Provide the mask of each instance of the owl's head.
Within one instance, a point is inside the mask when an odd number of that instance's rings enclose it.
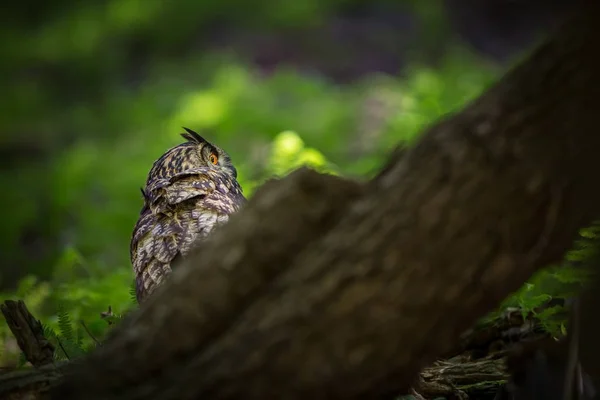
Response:
[[[229,156],[225,151],[209,142],[197,133],[190,129],[184,127],[185,133],[180,135],[188,141],[170,149],[155,162],[149,174],[148,180],[160,178],[169,178],[176,174],[190,169],[199,168],[208,168],[218,172],[225,173],[235,180],[237,177],[237,170],[233,165]]]

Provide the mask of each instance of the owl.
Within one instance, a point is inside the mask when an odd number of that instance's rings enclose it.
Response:
[[[197,241],[205,239],[218,226],[228,221],[229,216],[240,209],[246,201],[237,179],[237,172],[228,154],[218,147],[210,143],[197,133],[187,128],[182,128],[187,132],[180,135],[187,141],[170,149],[155,161],[148,175],[145,186],[141,189],[144,203],[133,231],[130,247],[130,256],[135,276],[136,296],[139,304],[158,287],[170,273],[172,267],[180,258],[185,257]]]

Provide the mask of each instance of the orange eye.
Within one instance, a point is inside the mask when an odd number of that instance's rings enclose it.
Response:
[[[218,163],[218,159],[217,154],[216,156],[213,152],[213,154],[210,154],[209,159],[212,164],[216,165]]]

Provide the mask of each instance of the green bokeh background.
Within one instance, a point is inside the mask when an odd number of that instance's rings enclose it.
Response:
[[[240,182],[249,198],[262,181],[306,164],[323,171],[365,179],[376,172],[396,144],[414,140],[424,127],[439,117],[461,107],[493,81],[504,68],[476,54],[451,34],[439,2],[377,0],[379,6],[406,9],[418,23],[402,69],[386,74],[373,71],[342,79],[289,63],[266,69],[249,60],[253,42],[233,48],[218,45],[215,32],[253,33],[296,36],[330,21],[341,11],[364,6],[361,1],[262,1],[223,0],[219,2],[140,0],[113,0],[100,3],[59,1],[43,6],[24,1],[20,8],[6,12],[7,24],[0,38],[3,59],[1,79],[4,89],[0,101],[0,186],[2,190],[0,237],[0,299],[21,298],[47,325],[56,326],[59,307],[68,310],[75,324],[82,318],[94,334],[102,335],[106,324],[97,316],[110,305],[119,313],[132,306],[130,290],[132,275],[128,254],[130,235],[142,203],[139,190],[153,161],[168,148],[181,142],[182,125],[195,130],[229,152],[239,172]],[[307,57],[337,68],[363,61],[360,49],[341,49],[311,38],[303,50]],[[373,32],[375,42],[393,41],[383,32]],[[0,324],[0,342],[9,336],[4,324]]]

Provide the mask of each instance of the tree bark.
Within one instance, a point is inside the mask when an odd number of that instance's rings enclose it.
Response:
[[[47,364],[41,367],[33,369],[29,369],[17,370],[2,374],[0,374],[0,398],[8,400],[41,400],[49,398],[49,390],[63,378],[63,372],[68,364],[64,361],[57,363]]]
[[[473,103],[429,128],[416,145],[401,156],[394,156],[378,178],[363,184],[302,170],[259,190],[246,207],[196,251],[147,302],[116,329],[112,338],[67,377],[52,399],[253,399],[283,398],[287,400],[380,398],[406,392],[419,371],[457,343],[461,333],[518,287],[538,269],[561,259],[579,229],[599,214],[600,198],[595,159],[600,152],[598,111],[600,107],[600,59],[596,53],[600,30],[599,5],[590,1],[589,7]]]
[[[452,399],[474,398],[482,400],[496,400],[496,395],[506,382],[509,374],[505,367],[505,357],[516,352],[512,348],[515,341],[516,330],[520,339],[528,342],[531,348],[537,343],[544,344],[548,338],[547,334],[539,331],[539,321],[531,314],[526,317],[517,309],[508,309],[505,313],[497,314],[495,318],[482,321],[463,335],[460,345],[448,355],[447,359],[438,361],[421,372],[413,392],[416,399],[433,399],[441,397]],[[77,359],[72,361],[51,362],[41,365],[35,362],[36,368],[25,368],[0,374],[0,399],[17,400],[46,400],[50,390],[61,382],[67,368],[79,368],[72,364],[81,361]],[[22,302],[16,303],[9,300],[1,308],[12,308],[16,306],[21,310],[28,310]],[[41,333],[35,343],[46,343],[47,339]],[[22,348],[25,353],[31,346],[30,342],[24,341]],[[26,311],[27,319],[38,321],[34,316]],[[517,358],[524,352],[517,346]],[[21,335],[21,331],[15,331],[15,336]],[[38,350],[29,354],[39,354]]]
[[[459,358],[445,361],[440,361],[422,371],[415,386],[415,390],[421,397],[429,399],[442,397],[451,398],[468,396],[479,399],[494,399],[497,392],[508,379],[508,373],[505,367],[504,357],[496,355],[472,361]],[[72,367],[67,362],[63,361],[56,364],[46,365],[38,369],[26,369],[14,371],[0,375],[0,398],[10,400],[48,400],[48,392],[63,379],[63,373],[67,367]]]
[[[35,367],[40,367],[53,362],[54,351],[54,347],[44,335],[43,328],[40,322],[31,314],[22,300],[16,301],[9,300],[0,305],[0,309],[7,323],[26,359]]]

